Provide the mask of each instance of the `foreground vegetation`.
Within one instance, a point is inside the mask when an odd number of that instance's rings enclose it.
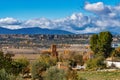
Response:
[[[120,71],[110,71],[112,72],[105,71],[99,72],[101,71],[79,71],[78,73],[78,77],[81,78],[85,78],[82,80],[120,80]]]
[[[87,56],[84,55],[86,54],[81,55],[81,54],[69,52],[68,54],[55,55],[55,57],[52,53],[58,54],[57,53],[57,51],[52,52],[46,52],[41,54],[35,61],[31,62],[28,61],[25,57],[18,59],[12,59],[13,54],[5,54],[2,52],[0,52],[0,80],[25,80],[29,78],[29,79],[34,80],[120,80],[119,75],[120,75],[120,71],[112,71],[110,72],[106,71],[102,71],[107,68],[105,62],[103,62],[107,59],[105,58],[112,57],[113,60],[114,58],[115,57],[120,58],[120,47],[119,49],[115,49],[111,47],[112,40],[112,36],[110,32],[102,32],[99,34],[93,35],[90,40],[90,47],[93,52]],[[76,71],[79,69],[75,67],[78,66],[83,66],[85,67],[84,71]],[[118,68],[114,65],[109,68]]]

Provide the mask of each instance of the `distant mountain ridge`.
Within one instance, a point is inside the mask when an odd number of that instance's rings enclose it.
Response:
[[[13,30],[0,27],[0,34],[75,34],[67,31],[61,30],[54,30],[48,29],[44,29],[37,27],[31,28],[27,28],[15,29]]]

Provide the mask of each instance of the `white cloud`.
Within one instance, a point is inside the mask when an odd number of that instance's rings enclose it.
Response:
[[[22,28],[21,23],[22,25],[22,22],[16,19],[7,17],[5,18],[1,18],[0,21],[0,27],[11,29],[17,29]]]
[[[116,6],[113,8],[118,11],[120,11],[120,5]]]
[[[120,5],[113,6],[107,5],[105,5],[105,4],[101,2],[96,2],[98,3],[91,3],[93,4],[87,3],[84,8],[89,11],[93,14],[95,14],[98,16],[91,15],[93,16],[89,16],[82,14],[84,13],[75,13],[70,16],[60,19],[53,20],[45,19],[47,18],[32,19],[24,21],[20,21],[16,19],[12,18],[1,18],[0,21],[0,26],[5,28],[14,29],[25,28],[32,27],[36,27],[52,29],[57,29],[64,30],[76,33],[90,33],[99,32],[105,30],[115,31],[119,32],[120,28]]]
[[[108,6],[106,5],[102,2],[98,2],[96,3],[91,3],[93,4],[87,3],[84,8],[84,9],[88,11],[92,12],[99,15],[100,16],[101,15],[105,15],[111,13],[112,9],[111,10],[111,6]]]
[[[0,24],[2,25],[6,24],[4,25],[10,25],[19,24],[20,22],[20,21],[13,18],[6,17],[8,18],[1,18],[0,20]]]
[[[110,18],[113,18],[117,16],[117,14],[113,12],[114,13],[110,13],[108,14]]]
[[[86,29],[81,32],[86,33],[96,33],[100,31],[101,30],[103,30],[99,27],[100,28],[94,27],[86,27],[88,28],[84,28]]]
[[[51,20],[49,20],[45,18],[39,18],[41,19],[36,19],[28,20],[24,22],[24,26],[29,27],[38,27],[51,29],[51,27],[50,27],[52,23]]]
[[[120,27],[120,20],[113,20],[115,19],[111,20],[113,19],[109,19],[107,20],[99,20],[94,23],[95,25],[96,23],[96,26],[108,28],[106,27]]]
[[[81,13],[75,13],[71,15],[70,18],[72,20],[74,20],[79,19],[79,20],[83,18],[83,14]]]
[[[17,29],[24,28],[22,26],[18,25],[4,25],[6,26],[2,26],[0,27],[11,29]]]
[[[85,5],[85,9],[89,11],[100,11],[104,10],[105,7],[103,3],[101,2],[97,2],[99,3],[94,3],[92,4],[88,3]]]

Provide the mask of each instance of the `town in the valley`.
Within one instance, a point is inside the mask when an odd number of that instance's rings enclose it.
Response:
[[[10,54],[11,59],[17,61],[22,60],[23,62],[22,64],[24,64],[24,59],[27,62],[30,63],[25,66],[23,66],[22,72],[20,73],[25,80],[31,80],[33,76],[29,66],[38,60],[43,61],[43,64],[47,59],[47,63],[44,64],[48,65],[49,63],[49,67],[51,66],[55,66],[59,69],[74,71],[71,74],[69,75],[74,74],[74,76],[71,77],[73,77],[75,76],[74,72],[79,71],[84,71],[88,70],[87,65],[86,67],[87,60],[92,59],[94,59],[94,53],[90,47],[90,41],[91,37],[95,34],[80,34],[62,35],[48,35],[36,34],[32,35],[20,34],[1,34],[0,37],[0,48],[1,52],[5,55]],[[120,59],[118,58],[111,57],[107,57],[105,60],[106,67],[103,68],[103,66],[104,65],[101,65],[96,67],[95,66],[93,67],[90,65],[91,67],[88,68],[95,70],[100,71],[112,71],[119,70],[120,68]],[[117,49],[115,50],[119,52],[120,48],[120,35],[113,35],[111,45],[112,48]],[[41,72],[46,71],[46,69],[45,70],[39,72],[38,74],[41,76],[42,76]],[[17,70],[20,67],[14,67],[16,66],[15,64],[13,68]],[[40,64],[39,66],[41,65],[40,69],[42,70],[41,67],[44,67],[44,66]],[[47,68],[47,66],[45,66],[45,68]],[[118,56],[119,54],[116,53]],[[47,57],[48,55],[49,57],[49,58]],[[100,60],[102,59],[101,57]],[[93,65],[92,62],[91,64]],[[52,59],[52,63],[51,61]],[[102,64],[101,62],[100,64]],[[33,67],[32,69],[34,69]],[[77,80],[76,78],[75,80]],[[99,62],[99,59],[98,60]],[[16,75],[16,72],[15,73]],[[94,68],[95,67],[95,69]]]

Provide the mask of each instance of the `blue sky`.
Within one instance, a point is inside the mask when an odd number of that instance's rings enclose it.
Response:
[[[71,15],[73,13],[82,12],[86,14],[86,13],[83,8],[85,2],[89,2],[94,3],[100,1],[105,2],[103,3],[113,5],[117,3],[118,3],[119,0],[0,0],[0,18],[7,17],[11,17],[19,19],[26,19],[24,20],[28,19],[37,18],[44,17],[52,19],[61,18]]]
[[[116,32],[120,34],[120,0],[0,0],[0,27],[12,29],[16,29],[32,27],[36,27],[52,29],[56,29],[69,31],[75,33],[91,33],[105,31],[107,30],[113,32],[117,33]]]
[[[53,18],[58,18],[67,16],[72,14],[72,13],[80,11],[81,0],[0,0],[1,1],[0,4],[0,15],[1,19],[3,17],[13,17],[23,19],[42,17]],[[83,2],[82,3],[83,5]]]

